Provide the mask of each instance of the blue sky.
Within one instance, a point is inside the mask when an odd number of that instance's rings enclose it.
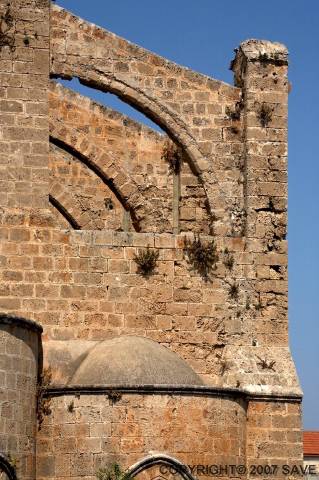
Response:
[[[289,99],[289,299],[290,343],[304,393],[304,429],[319,429],[319,348],[319,309],[317,303],[319,299],[319,213],[319,164],[317,139],[319,135],[319,90],[318,86],[319,70],[318,54],[319,42],[319,2],[315,0],[270,0],[262,3],[255,0],[236,1],[192,0],[119,0],[108,2],[97,0],[58,0],[58,4],[84,18],[171,60],[218,79],[232,83],[232,75],[228,68],[235,48],[245,39],[256,38],[279,41],[287,45],[290,53],[290,64],[289,77],[293,87]],[[137,119],[144,121],[141,115],[112,96],[91,91],[92,97]],[[87,95],[87,89],[72,81],[70,86]]]

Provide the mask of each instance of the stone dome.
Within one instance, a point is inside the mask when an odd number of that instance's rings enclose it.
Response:
[[[120,336],[99,343],[92,349],[78,367],[68,385],[184,385],[203,385],[202,381],[186,362],[175,353],[154,341],[147,338],[136,336]]]

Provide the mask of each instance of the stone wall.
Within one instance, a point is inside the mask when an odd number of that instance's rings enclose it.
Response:
[[[287,347],[287,334],[286,325],[271,321],[272,307],[260,312],[256,297],[250,298],[244,274],[251,266],[255,254],[243,251],[245,244],[239,239],[225,238],[224,243],[217,242],[218,259],[217,268],[211,281],[204,280],[188,261],[184,248],[185,236],[181,235],[75,231],[70,232],[50,229],[2,229],[2,249],[6,254],[2,272],[5,283],[0,301],[1,308],[11,312],[33,318],[45,327],[45,340],[99,340],[122,334],[135,334],[149,337],[170,347],[182,356],[208,383],[236,385],[239,381],[241,385],[274,385],[285,390],[298,391],[294,369]],[[148,246],[159,251],[159,257],[154,274],[147,278],[137,273],[137,265],[133,257]],[[224,264],[226,246],[234,259],[234,266],[231,270]],[[255,328],[242,327],[249,315]],[[231,286],[238,283],[238,295],[231,294]],[[262,359],[269,365],[273,361],[277,364],[272,368],[263,366]],[[203,241],[212,242],[212,237],[203,237]],[[27,244],[21,244],[20,238],[24,239]],[[243,373],[248,367],[251,373]]]
[[[0,215],[2,224],[17,224],[31,225],[38,224],[45,215],[48,208],[48,131],[48,103],[49,47],[49,1],[39,0],[14,0],[0,3],[0,12],[3,17],[2,26],[3,30],[0,49],[1,63],[0,69],[1,87],[1,101],[0,105],[1,121],[1,160],[0,165],[1,187],[0,200],[1,208]]]
[[[301,407],[299,402],[271,401],[257,401],[251,400],[249,404],[247,412],[247,460],[248,464],[265,465],[277,465],[278,469],[274,476],[277,477],[285,477],[282,473],[282,466],[287,464],[290,468],[294,465],[302,465],[303,453],[301,415]]]
[[[41,328],[33,322],[28,322],[22,319],[0,315],[0,342],[1,346],[0,361],[0,451],[6,455],[17,470],[18,476],[25,479],[35,479],[35,463],[37,422],[36,405],[38,378],[38,367],[41,360],[40,338]]]
[[[43,325],[44,363],[52,367],[55,381],[62,378],[62,361],[54,355],[58,347],[77,350],[82,342],[94,343],[123,334],[146,336],[175,351],[217,394],[213,397],[126,396],[116,405],[107,403],[105,397],[94,394],[74,399],[75,414],[68,409],[74,398],[66,394],[52,399],[53,413],[45,419],[39,439],[39,478],[61,477],[64,464],[72,476],[94,477],[94,454],[104,456],[108,445],[114,445],[126,466],[157,446],[191,464],[199,451],[201,459],[230,463],[233,459],[293,461],[300,459],[300,389],[288,345],[286,212],[287,190],[287,49],[281,44],[252,40],[241,43],[232,65],[235,76],[235,87],[177,65],[70,14],[56,5],[50,7],[46,0],[14,0],[7,5],[2,2],[0,48],[0,176],[0,311],[35,320]],[[146,114],[166,132],[164,136],[49,81],[49,76],[56,78],[78,78],[84,85],[115,94]],[[204,246],[215,242],[218,261],[206,279],[188,262],[184,240],[192,241],[195,233],[201,233]],[[138,273],[134,257],[148,246],[159,254],[154,274],[146,277]],[[183,158],[181,174],[171,173],[163,155],[168,138]],[[217,392],[217,388],[233,388],[233,395],[245,399],[245,406]],[[32,459],[22,466],[21,478],[34,478]],[[186,416],[192,418],[184,444],[177,445],[184,432]],[[4,447],[14,451],[16,440],[5,437]],[[170,419],[170,430],[161,424],[161,415]],[[10,416],[11,408],[5,406],[1,414]],[[160,429],[161,435],[151,433],[149,428]],[[198,429],[206,432],[201,438],[195,435]],[[4,352],[3,363],[8,362],[9,352]],[[117,425],[113,417],[124,413]],[[138,423],[129,420],[140,414]],[[26,358],[22,350],[18,363]],[[101,410],[106,429],[103,433]],[[247,408],[248,424],[243,418]],[[126,433],[122,442],[119,432]]]
[[[54,216],[55,225],[59,226],[63,229],[72,228],[88,230],[106,230],[123,231],[126,226],[126,212],[123,206],[117,197],[107,185],[95,174],[73,155],[53,144],[50,145],[50,171],[51,177],[50,194],[51,210]],[[127,220],[127,230],[133,229],[129,214]]]
[[[182,146],[192,165],[204,182],[209,204],[217,219],[216,231],[231,231],[232,227],[230,209],[242,209],[238,193],[238,183],[231,170],[238,168],[242,151],[242,128],[240,119],[232,120],[225,112],[235,110],[236,103],[241,101],[241,89],[207,77],[175,64],[127,41],[72,15],[59,7],[53,6],[51,17],[51,74],[55,77],[69,78],[78,77],[81,82],[97,89],[114,93],[127,102],[141,110],[163,128],[173,139]]]
[[[245,457],[245,424],[246,406],[244,400],[233,398],[212,398],[171,395],[132,395],[125,394],[115,403],[104,395],[82,395],[78,398],[73,395],[60,396],[51,399],[52,415],[48,416],[41,430],[38,442],[38,478],[82,477],[93,479],[97,469],[118,460],[124,467],[129,467],[152,452],[165,452],[189,465],[223,463],[243,464]]]
[[[267,401],[263,400],[247,402],[244,398],[220,393],[221,398],[207,396],[177,395],[151,395],[121,394],[115,401],[111,394],[104,394],[76,395],[67,392],[61,397],[51,398],[52,415],[46,417],[38,439],[38,472],[39,478],[77,477],[81,475],[93,479],[97,470],[117,460],[124,467],[129,467],[154,452],[166,454],[192,467],[201,466],[219,466],[244,465],[247,470],[247,477],[256,477],[252,472],[255,464],[262,468],[270,464],[278,469],[274,477],[283,478],[282,465],[302,465],[302,445],[300,423],[300,404],[284,401]],[[158,470],[153,468],[146,478],[162,476]],[[200,472],[200,478],[211,478],[206,472]],[[231,476],[229,469],[228,474],[224,472],[224,477]]]
[[[303,455],[302,430],[301,417],[301,406],[299,402],[289,401],[255,401],[252,399],[249,403],[247,414],[247,463],[251,465],[275,465],[271,471],[271,478],[300,478],[301,474],[294,473],[288,476],[288,470],[292,471],[293,466],[298,466],[302,465]],[[269,475],[269,471],[263,470],[260,474],[264,474],[266,479]],[[256,477],[256,472],[249,477],[252,478]]]
[[[165,150],[169,140],[167,136],[137,123],[113,110],[101,106],[86,98],[52,82],[50,88],[51,141],[53,146],[51,158],[51,195],[55,198],[63,196],[62,203],[79,225],[81,229],[93,229],[134,230],[134,225],[125,225],[120,219],[122,215],[118,210],[121,208],[112,190],[115,175],[122,171],[128,177],[131,189],[135,187],[142,197],[143,205],[130,204],[129,208],[134,218],[139,216],[138,210],[143,208],[143,214],[135,228],[144,232],[152,231],[157,233],[179,231],[192,231],[210,234],[209,225],[213,223],[205,204],[206,194],[198,176],[191,170],[187,157],[183,155],[180,171],[175,175],[165,157]],[[111,215],[95,191],[101,190],[102,200],[108,196],[115,205],[111,223],[106,219]],[[125,193],[118,180],[116,193],[125,208]],[[175,226],[173,220],[174,202],[179,213]],[[56,144],[60,153],[59,167],[55,167],[58,153]],[[93,159],[95,168],[87,162],[87,158]],[[70,166],[61,164],[61,155]],[[74,151],[76,141],[78,155],[71,155]],[[97,145],[101,150],[100,158],[96,153]],[[179,184],[178,192],[174,190],[175,182]],[[72,130],[72,134],[67,135],[66,127]],[[111,164],[106,164],[106,157],[110,160]],[[69,159],[65,158],[69,152]]]

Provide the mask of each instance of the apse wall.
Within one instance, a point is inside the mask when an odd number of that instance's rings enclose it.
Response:
[[[16,470],[18,477],[26,479],[35,479],[37,416],[37,398],[42,355],[41,338],[42,328],[34,322],[23,318],[0,314],[0,342],[1,346],[0,365],[0,423],[1,427],[0,442],[0,450],[9,460]]]

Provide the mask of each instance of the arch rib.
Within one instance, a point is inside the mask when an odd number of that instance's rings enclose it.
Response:
[[[197,480],[192,475],[186,465],[181,462],[173,457],[165,454],[153,454],[155,455],[148,456],[139,461],[133,465],[128,469],[128,474],[133,477],[137,476],[141,472],[156,465],[165,465],[174,468],[175,471],[181,475],[184,480]]]

